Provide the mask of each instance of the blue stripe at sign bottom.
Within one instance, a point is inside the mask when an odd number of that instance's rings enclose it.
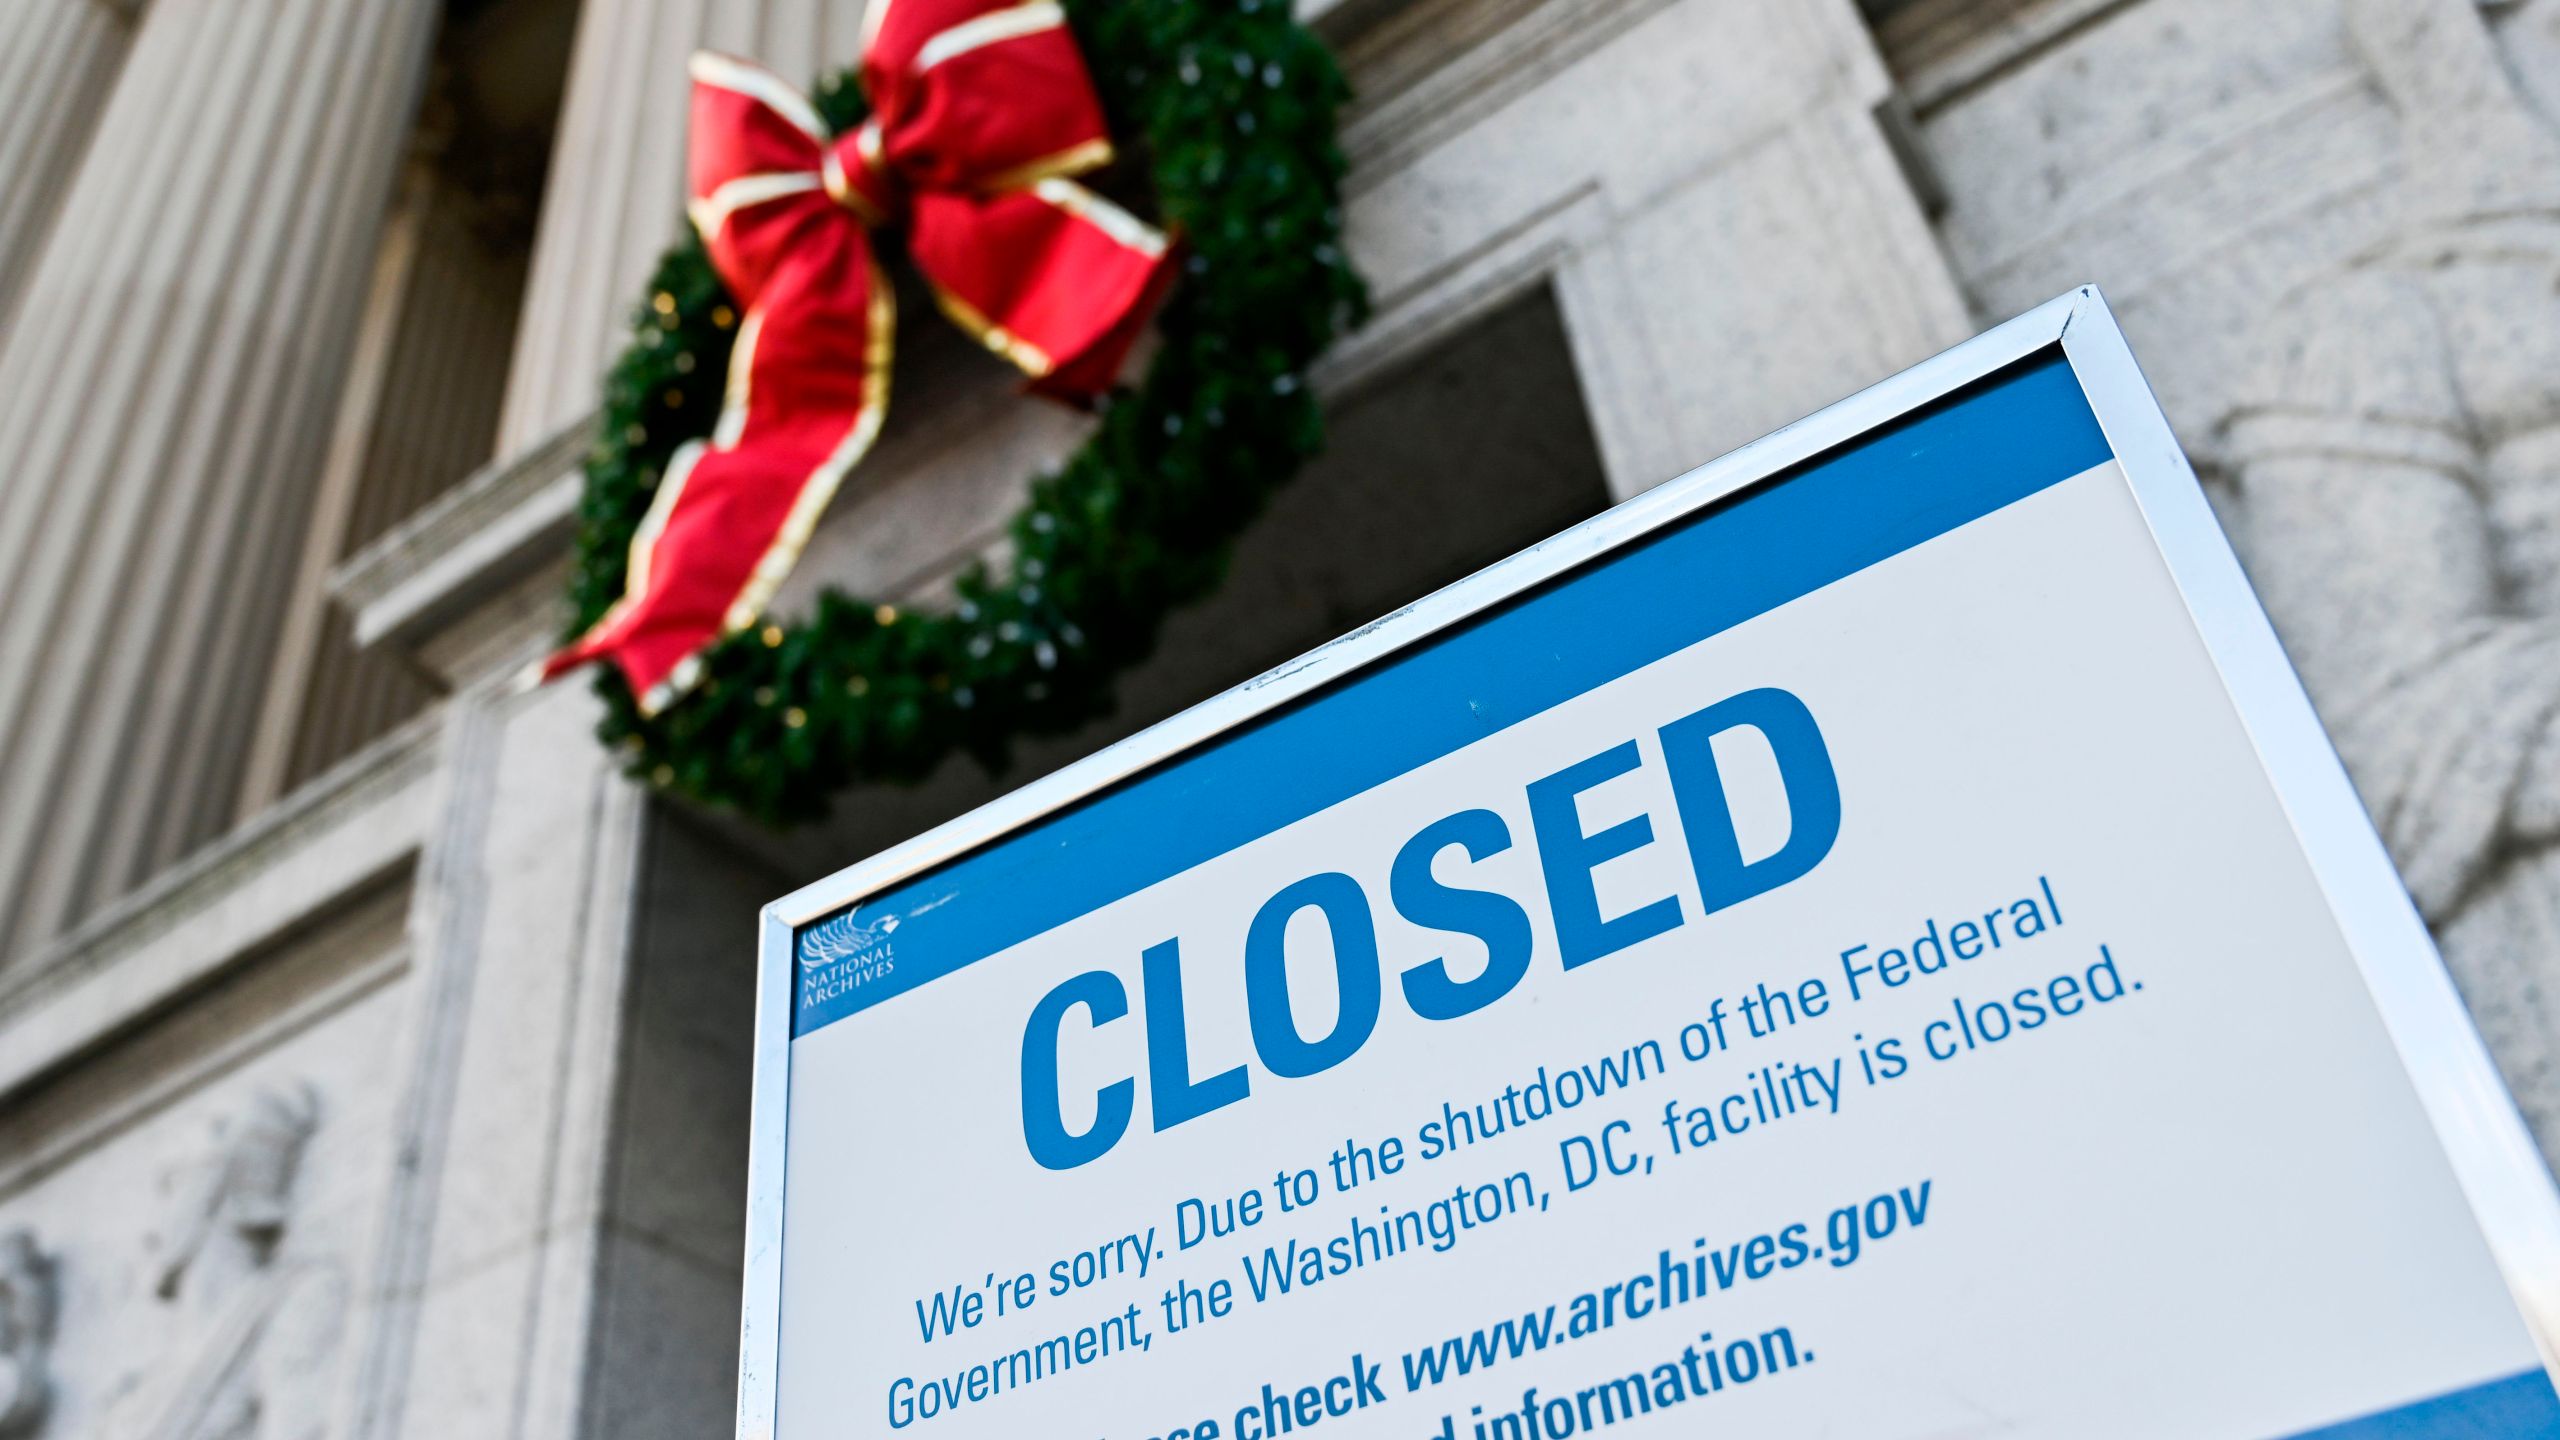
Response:
[[[1776,480],[1712,505],[1579,571],[1410,648],[1360,674],[929,874],[799,930],[793,1032],[796,1039],[1161,881],[2106,462],[2112,453],[2068,362],[2056,350],[1858,439]],[[895,965],[873,965],[894,943]]]
[[[2560,1393],[2545,1372],[2537,1369],[2381,1413],[2302,1433],[2286,1440],[2560,1440]]]

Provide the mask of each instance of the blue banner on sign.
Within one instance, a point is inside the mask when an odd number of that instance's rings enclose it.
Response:
[[[2544,1371],[2535,1370],[2375,1415],[2303,1433],[2288,1440],[2560,1440],[2560,1393]]]
[[[802,1036],[1136,892],[2108,461],[2112,453],[2071,369],[2058,351],[1674,526],[1587,569],[1401,653],[1393,660],[1186,755],[1179,766],[1149,773],[799,933],[794,1037]],[[995,903],[950,904],[969,895],[1001,896]]]

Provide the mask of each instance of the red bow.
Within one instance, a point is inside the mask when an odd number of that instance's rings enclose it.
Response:
[[[1108,163],[1111,152],[1099,104],[1060,7],[1049,0],[873,0],[878,22],[860,69],[874,114],[858,131],[832,140],[810,102],[768,70],[721,55],[694,57],[689,211],[714,266],[744,311],[715,434],[677,452],[632,543],[626,594],[592,629],[543,664],[545,680],[598,658],[618,664],[645,713],[655,713],[691,685],[713,640],[755,623],[792,567],[838,484],[869,447],[885,415],[894,321],[892,291],[876,265],[868,226],[903,222],[910,254],[949,316],[1032,377],[1032,389],[1074,402],[1107,390],[1171,272],[1164,236],[1066,177]]]

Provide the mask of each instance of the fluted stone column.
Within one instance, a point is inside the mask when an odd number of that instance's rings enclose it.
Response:
[[[257,711],[377,238],[442,7],[436,0],[153,0],[0,351],[0,682],[0,959],[21,953],[231,823]]]
[[[4,322],[47,231],[122,62],[129,38],[131,0],[9,0],[0,6],[0,322]]]
[[[388,210],[377,264],[314,502],[295,597],[289,607],[243,790],[244,807],[268,804],[420,710],[432,692],[414,670],[395,656],[355,648],[349,614],[327,602],[327,575],[337,565],[487,462],[505,375],[491,359],[507,352],[518,315],[525,259],[520,248],[493,249],[484,237],[480,198],[418,159]]]
[[[799,84],[852,62],[858,40],[863,0],[587,0],[582,12],[501,427],[500,456],[520,453],[596,407],[599,381],[623,337],[639,288],[682,224],[683,144],[689,106],[688,55],[697,48],[712,48],[758,60]]]

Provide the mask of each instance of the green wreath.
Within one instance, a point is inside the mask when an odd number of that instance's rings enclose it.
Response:
[[[1162,344],[1140,389],[1114,394],[1084,448],[1040,478],[1011,524],[1004,568],[969,567],[950,611],[915,612],[826,590],[809,620],[734,633],[708,650],[699,687],[650,719],[611,667],[599,667],[598,690],[609,707],[598,733],[650,784],[779,825],[820,818],[833,795],[859,779],[919,780],[957,750],[1001,770],[1017,737],[1066,732],[1109,711],[1113,676],[1151,650],[1162,615],[1217,585],[1234,538],[1321,444],[1321,418],[1304,375],[1337,335],[1365,316],[1365,289],[1340,249],[1342,171],[1334,122],[1348,92],[1327,50],[1291,18],[1287,0],[1067,0],[1066,10],[1117,134],[1145,150],[1162,219],[1182,239],[1186,268],[1157,320]],[[623,594],[630,542],[676,449],[709,433],[719,414],[737,314],[697,238],[688,237],[660,261],[630,344],[607,376],[599,440],[587,460],[572,585],[575,636]],[[814,99],[839,133],[860,124],[868,107],[849,73],[825,80]]]

